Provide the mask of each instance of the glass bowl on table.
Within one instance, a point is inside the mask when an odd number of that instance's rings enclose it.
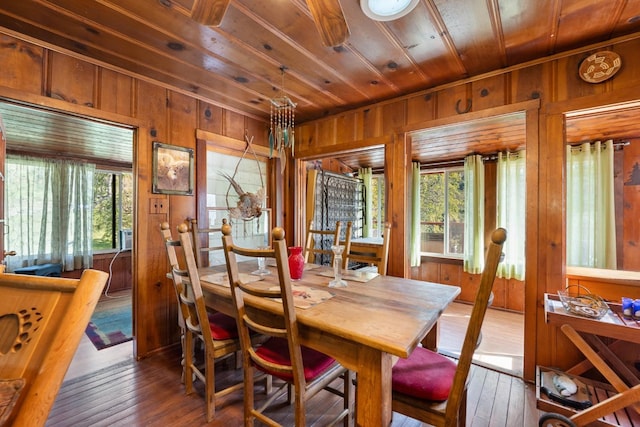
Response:
[[[557,291],[559,298],[563,306],[569,313],[589,318],[600,319],[609,311],[609,307],[605,301],[600,296],[593,294],[585,287],[578,285],[568,285],[565,289]]]

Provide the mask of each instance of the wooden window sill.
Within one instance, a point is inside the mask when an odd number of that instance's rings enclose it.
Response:
[[[620,270],[613,270],[593,268],[566,266],[566,275],[568,279],[586,280],[610,283],[619,284],[640,286],[640,272]]]

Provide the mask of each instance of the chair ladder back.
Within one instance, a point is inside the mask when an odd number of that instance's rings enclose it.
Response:
[[[179,324],[181,329],[182,361],[183,373],[182,378],[186,394],[194,392],[194,380],[200,380],[204,385],[205,393],[206,418],[208,422],[212,421],[215,415],[216,400],[243,387],[242,382],[229,385],[217,391],[215,389],[215,360],[235,355],[240,349],[240,344],[235,335],[235,321],[219,313],[209,313],[206,307],[198,273],[193,240],[188,226],[185,222],[178,227],[179,236],[178,240],[172,240],[169,224],[165,222],[160,226],[171,268],[170,273],[173,280],[179,311]],[[204,368],[201,360],[196,360],[194,348],[198,339],[204,346]],[[209,319],[211,314],[219,336],[222,330],[229,338],[214,338]]]
[[[199,267],[204,267],[209,265],[208,258],[203,258],[203,253],[207,254],[214,251],[222,250],[222,245],[215,246],[211,246],[209,236],[212,233],[220,233],[222,227],[212,228],[199,228],[198,225],[197,219],[193,218],[187,218],[186,222],[188,223],[192,235],[191,237],[196,264]],[[223,217],[222,222],[223,226],[227,224],[227,219]]]
[[[344,249],[342,255],[342,266],[343,270],[348,269],[348,254],[350,250],[351,245],[352,231],[353,225],[351,221],[347,221],[347,226],[345,232],[345,240],[340,242],[341,244],[344,243]]]
[[[384,226],[383,235],[383,244],[381,250],[379,254],[380,259],[380,263],[378,265],[379,274],[386,275],[387,272],[388,258],[390,242],[391,224],[387,222]]]
[[[338,245],[340,240],[341,228],[341,222],[336,220],[336,227],[333,229],[327,229],[325,230],[313,228],[313,220],[308,220],[307,229],[306,241],[303,254],[306,263],[314,263],[316,255],[326,255],[330,257],[330,264],[333,265],[334,254],[331,248],[324,248],[321,246],[323,241],[327,238],[333,237],[332,245]]]
[[[227,261],[229,280],[236,309],[240,328],[241,342],[244,346],[242,351],[247,351],[254,363],[266,369],[273,371],[292,374],[303,388],[305,383],[302,365],[302,357],[298,340],[298,333],[297,322],[291,287],[287,247],[282,228],[273,230],[273,249],[256,249],[242,248],[234,245],[229,226],[222,226],[223,247]],[[242,282],[240,276],[236,255],[269,258],[276,260],[279,289],[261,289]],[[260,357],[254,350],[250,340],[249,330],[273,337],[284,338],[288,341],[292,361],[291,366],[283,365],[278,366]],[[244,293],[261,298],[282,298],[284,323],[281,328],[262,323],[259,319],[251,316],[244,303]]]
[[[181,269],[176,265],[172,270],[174,275],[188,280],[182,280],[184,290],[180,296],[180,301],[188,309],[188,316],[185,320],[185,326],[194,334],[201,336],[205,333],[209,333],[210,329],[208,315],[199,277],[193,244],[189,230],[186,224],[182,224],[178,227],[180,243],[183,250],[186,269]],[[211,339],[203,339],[205,346],[209,346],[213,353],[213,343]]]
[[[164,242],[166,246],[170,267],[178,264],[177,256],[175,249],[176,246],[180,246],[180,242],[177,240],[173,240],[169,224],[166,222],[161,223],[161,232]]]
[[[390,245],[391,223],[385,223],[382,238],[383,236],[383,243],[374,249],[362,251],[358,247],[358,251],[354,251],[350,244],[345,256],[345,261],[358,262],[366,263],[375,265],[378,269],[378,274],[385,275],[387,271],[389,248]]]
[[[223,244],[233,302],[236,312],[243,352],[245,425],[253,425],[254,418],[268,425],[279,425],[267,416],[263,411],[287,390],[290,398],[293,392],[295,419],[295,425],[305,425],[305,404],[307,400],[321,390],[325,389],[341,395],[345,399],[343,411],[333,421],[343,420],[345,426],[350,425],[349,415],[353,413],[353,398],[352,375],[333,360],[314,379],[306,380],[302,345],[300,343],[288,262],[287,246],[282,228],[273,228],[272,233],[272,249],[251,249],[235,246],[228,225],[222,228]],[[267,287],[243,283],[240,276],[236,255],[254,257],[275,258],[278,283],[278,287]],[[285,381],[279,392],[274,393],[258,408],[254,407],[252,367],[256,367],[261,370],[280,377]],[[246,302],[257,302],[256,298],[268,298],[279,297],[282,304],[282,322],[274,326],[273,321],[262,323],[264,317],[247,308]],[[259,348],[252,345],[249,339],[249,329],[266,334],[270,338]],[[345,393],[332,390],[329,384],[341,375],[343,379]],[[290,363],[278,363],[286,358],[290,359]],[[305,348],[305,354],[312,356],[309,352],[314,350]],[[287,349],[281,340],[286,339]]]
[[[178,323],[181,328],[185,328],[185,320],[189,315],[184,305],[180,303],[180,298],[184,291],[183,275],[177,274],[175,270],[179,267],[178,256],[177,257],[176,247],[181,247],[181,243],[180,240],[173,240],[169,224],[166,222],[161,223],[161,232],[164,242],[170,266],[169,266],[174,286],[174,290],[179,307],[179,314]]]
[[[473,306],[453,382],[446,408],[445,420],[453,427],[463,399],[466,399],[466,385],[474,353],[477,345],[486,311],[492,298],[492,290],[497,270],[502,254],[502,248],[507,236],[504,228],[498,228],[492,233],[479,286]]]

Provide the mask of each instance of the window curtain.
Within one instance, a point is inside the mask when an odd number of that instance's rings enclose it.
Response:
[[[464,251],[463,270],[472,274],[478,274],[482,272],[484,261],[484,164],[480,155],[470,155],[465,158],[464,165],[465,216],[464,221]]]
[[[9,270],[26,266],[49,263],[60,263],[64,271],[92,267],[92,227],[93,181],[95,165],[64,160],[7,155],[6,201],[8,232],[8,247],[17,252],[18,256],[6,258]]]
[[[412,162],[411,200],[411,213],[410,236],[410,267],[418,267],[421,263],[421,246],[420,201],[420,164],[417,162]]]
[[[358,171],[358,175],[363,181],[363,185],[365,193],[364,214],[364,221],[362,231],[362,237],[371,237],[372,223],[373,218],[372,213],[372,199],[371,195],[372,179],[372,168],[359,168]]]
[[[499,153],[497,167],[497,226],[505,228],[508,234],[508,238],[503,247],[504,259],[498,266],[497,277],[509,279],[525,280],[525,233],[526,229],[525,218],[526,186],[526,152],[523,150],[516,153]]]
[[[615,208],[614,201],[613,142],[609,140],[603,144],[599,141],[592,144],[586,143],[578,147],[567,146],[567,265],[609,269],[616,269]]]

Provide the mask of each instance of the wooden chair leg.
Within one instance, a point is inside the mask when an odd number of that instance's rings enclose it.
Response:
[[[271,375],[265,375],[265,395],[268,395],[272,393],[273,387],[273,379]]]
[[[289,405],[294,404],[295,402],[295,389],[293,384],[289,383],[287,387],[287,401]]]
[[[461,427],[465,427],[466,425],[467,394],[467,390],[465,390],[461,401],[458,417],[458,426]]]
[[[241,351],[237,351],[234,356],[235,358],[235,368],[237,369],[241,369],[242,367],[242,356]]]
[[[351,370],[347,370],[344,376],[344,384],[343,388],[344,398],[344,404],[343,408],[349,411],[345,417],[343,421],[344,427],[351,427],[354,425],[355,417],[355,397],[356,389],[354,381],[355,375]]]
[[[185,334],[184,359],[184,381],[186,394],[191,394],[193,391],[193,384],[194,376],[193,367],[194,361],[193,336],[188,330]]]
[[[205,354],[205,379],[206,377],[205,386],[206,414],[207,422],[211,422],[215,415],[215,370],[213,358]]]
[[[181,381],[184,385],[185,383],[186,368],[185,359],[185,332],[183,328],[181,328],[181,334],[180,338],[181,344],[181,364],[182,368]]]

